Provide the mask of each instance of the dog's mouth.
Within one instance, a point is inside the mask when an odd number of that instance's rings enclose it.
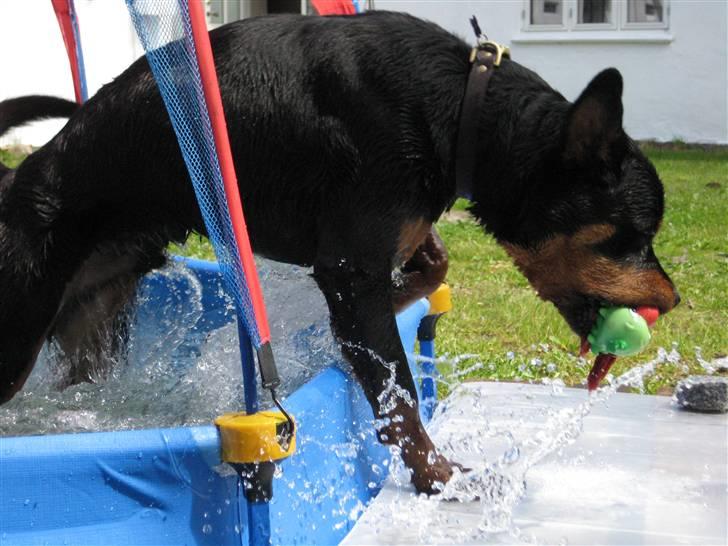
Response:
[[[585,297],[586,304],[581,311],[581,322],[577,331],[580,338],[579,356],[584,357],[588,354],[591,348],[591,344],[588,340],[588,336],[596,324],[599,309],[608,305],[606,302],[593,298]],[[601,353],[596,355],[592,366],[587,377],[587,385],[590,392],[596,390],[599,385],[609,372],[617,358],[616,355]]]
[[[589,349],[586,339],[596,323],[599,309],[610,304],[600,299],[585,295],[577,295],[564,300],[555,300],[554,303],[558,310],[572,330],[582,339],[582,354],[585,354]]]
[[[616,307],[620,305],[585,295],[581,295],[564,302],[554,302],[557,308],[572,329],[580,337],[579,357],[585,357],[591,348],[588,336],[596,324],[599,309],[603,307]],[[589,392],[596,390],[601,382],[607,375],[617,359],[617,355],[606,353],[598,353],[587,377],[587,384]],[[649,312],[649,317],[638,310],[636,311],[644,317],[651,327],[657,317],[652,315],[652,311]]]

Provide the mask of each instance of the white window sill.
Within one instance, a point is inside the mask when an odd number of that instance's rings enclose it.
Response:
[[[536,30],[521,32],[515,35],[510,41],[515,44],[547,44],[570,43],[634,43],[657,44],[670,44],[674,39],[673,35],[663,30],[625,30],[621,31],[611,30],[585,30],[563,31],[547,31]]]

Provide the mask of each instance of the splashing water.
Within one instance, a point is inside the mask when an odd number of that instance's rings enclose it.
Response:
[[[660,348],[655,358],[626,372],[591,394],[585,402],[573,407],[566,407],[559,400],[563,392],[563,383],[560,379],[546,381],[551,387],[552,402],[547,406],[521,403],[498,408],[485,404],[483,392],[467,383],[456,385],[450,397],[440,404],[428,429],[443,455],[464,465],[470,470],[466,472],[456,471],[452,479],[443,485],[441,495],[431,497],[417,496],[409,484],[409,473],[395,456],[391,465],[396,492],[385,506],[378,506],[374,519],[381,519],[383,529],[395,527],[406,530],[402,536],[417,537],[419,543],[525,543],[536,543],[537,539],[521,531],[513,522],[514,510],[527,493],[527,475],[531,468],[575,442],[581,434],[585,418],[596,404],[604,404],[621,387],[641,387],[645,377],[652,375],[661,364],[679,362],[681,357],[674,347],[669,351]],[[477,512],[465,515],[457,512],[459,502],[478,504]],[[483,366],[477,363],[452,374],[456,377]],[[459,531],[453,532],[453,515],[460,519]]]
[[[201,333],[195,328],[204,313],[200,280],[188,269],[179,263],[172,263],[156,274],[172,288],[162,295],[142,288],[139,295],[140,306],[130,313],[131,325],[124,355],[105,354],[103,365],[88,371],[92,380],[61,389],[68,371],[56,346],[45,345],[23,391],[0,409],[0,435],[20,435],[184,426],[210,423],[217,415],[243,407],[240,361],[236,325],[231,323],[211,332]],[[270,314],[273,347],[283,383],[278,391],[285,397],[322,369],[341,361],[340,349],[331,335],[326,305],[307,269],[259,260],[260,273]]]

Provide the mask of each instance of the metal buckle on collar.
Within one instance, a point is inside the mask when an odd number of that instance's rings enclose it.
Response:
[[[486,40],[481,37],[478,40],[478,46],[473,48],[470,55],[470,63],[474,62],[479,51],[483,51],[487,55],[495,55],[495,59],[493,65],[495,67],[499,66],[503,57],[510,59],[511,56],[509,48],[493,41]]]

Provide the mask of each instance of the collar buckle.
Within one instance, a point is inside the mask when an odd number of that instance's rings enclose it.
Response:
[[[496,67],[500,65],[503,57],[510,59],[511,57],[510,48],[502,45],[494,41],[488,40],[481,36],[478,40],[478,45],[471,50],[470,59],[471,63],[475,62],[479,52],[483,52],[484,55],[489,56],[494,55],[495,57],[492,65]]]

